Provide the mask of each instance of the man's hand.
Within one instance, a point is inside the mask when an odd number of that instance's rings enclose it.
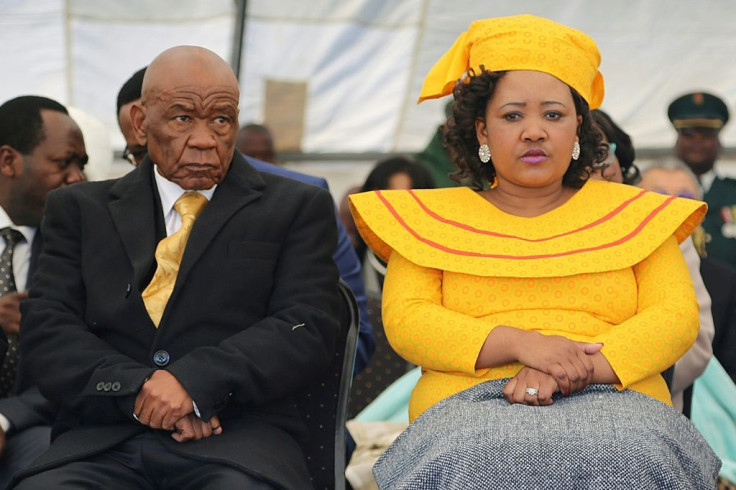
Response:
[[[20,325],[20,303],[28,297],[28,291],[24,291],[22,292],[13,292],[0,297],[0,327],[5,334],[18,334]]]
[[[156,429],[174,430],[176,422],[193,412],[193,402],[191,397],[175,377],[166,370],[157,370],[143,385],[135,401],[134,413],[140,423]]]
[[[209,423],[200,419],[193,414],[190,414],[178,420],[175,424],[175,431],[171,436],[179,443],[191,440],[197,440],[209,437],[212,435],[218,435],[222,433],[222,429],[218,416],[213,416]]]

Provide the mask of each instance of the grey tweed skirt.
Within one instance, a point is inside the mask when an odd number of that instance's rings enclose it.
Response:
[[[720,460],[688,419],[672,408],[652,398],[629,390],[619,391],[608,385],[593,385],[569,397],[556,396],[552,405],[543,407],[508,404],[501,395],[507,379],[486,382],[441,401],[421,415],[401,434],[372,468],[380,489],[515,489],[715,489]]]

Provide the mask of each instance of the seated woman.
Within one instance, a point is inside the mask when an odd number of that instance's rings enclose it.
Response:
[[[410,425],[373,468],[380,488],[708,488],[714,485],[720,461],[688,420],[674,410],[661,373],[687,350],[696,337],[698,308],[689,275],[678,246],[702,220],[706,206],[695,201],[675,198],[608,182],[586,181],[601,139],[591,124],[589,108],[600,106],[604,92],[598,48],[586,34],[545,19],[526,15],[475,21],[429,72],[419,100],[455,94],[447,141],[456,154],[457,178],[472,187],[418,191],[378,191],[351,196],[356,225],[370,248],[388,264],[382,305],[387,336],[398,353],[424,370],[410,400]]]

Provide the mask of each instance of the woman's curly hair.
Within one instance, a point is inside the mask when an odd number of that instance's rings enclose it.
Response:
[[[493,94],[497,82],[507,72],[496,72],[488,71],[481,67],[481,71],[478,75],[471,69],[467,82],[459,81],[453,91],[454,101],[452,107],[452,116],[448,119],[443,140],[450,153],[455,155],[454,163],[458,170],[449,176],[461,184],[480,190],[486,187],[495,177],[495,170],[492,160],[484,165],[478,158],[479,145],[475,127],[476,119],[485,119],[487,105]],[[590,112],[588,104],[574,89],[570,88],[577,115],[582,116],[582,121],[578,130],[579,142],[581,149],[579,160],[571,160],[570,166],[563,177],[563,185],[570,187],[579,188],[586,182],[589,176],[589,168],[592,163],[600,160],[601,156],[599,150],[601,135],[592,125]]]

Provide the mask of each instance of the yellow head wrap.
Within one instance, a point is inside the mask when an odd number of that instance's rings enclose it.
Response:
[[[588,103],[592,110],[601,105],[604,94],[604,80],[598,69],[601,57],[595,42],[587,35],[580,31],[540,17],[525,14],[521,15],[480,20],[472,23],[467,32],[463,33],[427,74],[418,102],[428,99],[441,97],[451,93],[457,81],[471,68],[478,74],[482,64],[487,71],[527,70],[540,71],[554,76],[576,90]]]

